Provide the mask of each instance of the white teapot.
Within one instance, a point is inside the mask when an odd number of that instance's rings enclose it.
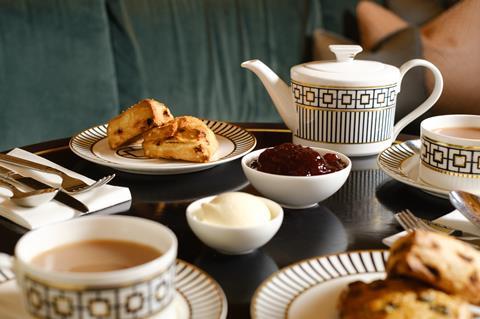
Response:
[[[291,68],[291,89],[269,68],[259,60],[244,61],[241,66],[254,72],[264,84],[285,124],[292,130],[294,143],[308,146],[328,148],[353,156],[363,156],[376,154],[390,146],[404,127],[432,107],[440,96],[443,88],[443,81],[440,71],[430,62],[420,59],[413,59],[403,64],[400,68],[374,61],[354,60],[355,55],[363,50],[359,45],[331,45],[330,49],[336,56],[336,61],[317,61],[297,65]],[[435,81],[434,89],[429,97],[419,106],[394,125],[396,98],[400,90],[402,79],[406,72],[416,66],[424,66],[432,71]]]

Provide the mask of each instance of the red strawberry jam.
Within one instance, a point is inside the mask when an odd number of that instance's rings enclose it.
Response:
[[[328,174],[345,168],[348,165],[335,154],[329,153],[322,155],[310,148],[290,143],[285,143],[274,147],[267,149],[261,153],[257,160],[253,161],[250,166],[260,171],[273,174],[295,176],[310,176]]]

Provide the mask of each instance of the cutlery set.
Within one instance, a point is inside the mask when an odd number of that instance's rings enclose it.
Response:
[[[467,243],[468,243],[478,249],[480,249],[480,236],[472,234],[437,223],[420,218],[415,216],[410,210],[406,209],[395,214],[394,217],[404,229],[408,232],[410,232],[418,229],[423,230],[441,233],[452,236]]]
[[[11,190],[13,194],[11,198],[14,202],[21,206],[31,207],[39,205],[53,199],[80,212],[85,213],[89,211],[88,207],[72,195],[86,192],[106,184],[114,178],[115,174],[105,176],[91,184],[87,184],[81,180],[52,167],[27,160],[17,157],[4,154],[0,154],[0,163],[9,164],[23,168],[32,169],[40,172],[54,174],[59,176],[63,179],[60,188],[56,188],[31,177],[24,176],[0,164],[0,186],[5,187]],[[34,190],[26,192],[20,190],[17,186],[22,187],[26,187]]]
[[[17,205],[27,207],[34,207],[40,205],[53,199],[58,192],[58,188],[44,188],[36,190],[26,192],[22,191],[15,186],[11,181],[5,178],[0,177],[0,186],[6,187],[10,189],[12,193],[11,200],[15,202]]]

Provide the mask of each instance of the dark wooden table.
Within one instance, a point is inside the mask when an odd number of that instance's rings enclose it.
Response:
[[[73,154],[68,147],[68,138],[25,147],[29,151],[34,152],[68,168],[93,178],[98,178],[108,173],[116,172],[117,176],[110,184],[129,187],[133,197],[131,207],[119,214],[133,215],[157,221],[171,228],[177,235],[179,242],[178,257],[199,267],[215,278],[225,291],[228,301],[228,318],[249,318],[250,299],[261,282],[278,269],[300,260],[320,255],[353,250],[387,248],[381,243],[381,239],[400,230],[393,216],[393,212],[408,208],[420,216],[433,219],[454,210],[447,200],[438,198],[393,180],[376,167],[376,156],[353,159],[353,169],[345,185],[335,194],[314,208],[302,210],[285,209],[284,222],[276,236],[265,246],[251,254],[240,256],[229,256],[218,253],[202,244],[188,227],[185,216],[185,209],[193,200],[226,191],[238,190],[258,194],[248,182],[241,169],[240,160],[235,161],[200,172],[180,175],[158,176],[137,175],[120,172],[88,162]],[[272,146],[291,140],[291,133],[280,124],[240,124],[257,137],[257,148]],[[0,217],[0,251],[12,254],[16,243],[25,230]]]

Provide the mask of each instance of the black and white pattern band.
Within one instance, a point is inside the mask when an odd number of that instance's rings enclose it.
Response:
[[[441,173],[461,175],[467,177],[471,177],[480,178],[480,149],[465,149],[459,146],[445,144],[431,139],[425,136],[422,136],[421,155],[422,164]]]
[[[55,288],[28,277],[25,278],[26,299],[27,309],[35,318],[62,319],[75,319],[79,318],[90,319],[102,318],[107,319],[123,318],[128,319],[141,319],[146,318],[163,310],[173,299],[175,292],[173,287],[175,279],[175,263],[173,263],[168,270],[151,279],[122,287],[82,289],[67,289]]]
[[[294,102],[298,105],[329,109],[364,110],[376,108],[386,108],[396,106],[397,85],[393,84],[379,87],[363,88],[352,88],[330,87],[315,86],[292,81],[292,93],[294,98]]]
[[[302,139],[324,143],[347,144],[357,144],[382,142],[391,139],[394,120],[397,86],[393,84],[379,87],[367,87],[351,88],[315,86],[292,81],[292,88],[298,121],[295,135]]]
[[[298,127],[295,133],[296,136],[303,139],[325,143],[346,144],[373,143],[385,141],[391,138],[395,114],[395,108],[391,107],[360,112],[340,112],[337,110],[328,110],[297,105],[296,109],[298,121]]]

